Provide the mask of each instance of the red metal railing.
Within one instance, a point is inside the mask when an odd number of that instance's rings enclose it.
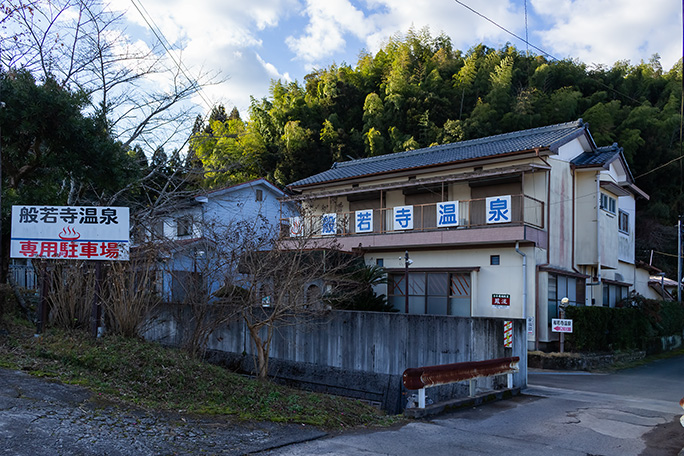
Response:
[[[491,376],[509,374],[508,387],[512,388],[512,379],[511,374],[519,371],[519,357],[508,357],[474,362],[466,362],[406,369],[403,374],[403,385],[410,390],[419,390],[419,408],[425,408],[425,388],[479,378]],[[474,396],[474,388],[471,382],[470,396]]]

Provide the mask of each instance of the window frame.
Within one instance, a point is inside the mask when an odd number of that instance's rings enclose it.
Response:
[[[176,237],[184,237],[189,236],[193,234],[193,217],[190,215],[184,215],[176,218]]]
[[[472,277],[470,272],[447,270],[415,270],[408,273],[409,313],[424,315],[439,315],[472,317]],[[407,287],[405,273],[397,271],[388,272],[388,302],[401,312],[405,312],[406,291]],[[434,287],[436,282],[447,287],[436,294]],[[443,306],[445,313],[430,312],[430,308],[434,309]],[[467,316],[465,310],[464,299],[468,299]],[[453,276],[457,276],[461,279],[454,283]],[[419,308],[422,312],[410,312]],[[455,286],[459,287],[457,292]]]
[[[617,202],[615,198],[605,193],[601,192],[600,195],[600,209],[601,209],[613,215],[616,215],[617,206]]]
[[[630,230],[629,219],[629,213],[621,209],[618,209],[618,230],[622,233],[629,234]]]

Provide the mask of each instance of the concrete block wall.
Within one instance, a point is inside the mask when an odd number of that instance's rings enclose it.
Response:
[[[527,364],[527,352],[524,340],[524,320],[513,320],[514,335],[512,348],[504,348],[504,319],[467,318],[443,316],[344,311],[333,311],[318,319],[280,327],[275,332],[270,355],[269,374],[281,382],[311,390],[328,392],[366,400],[376,403],[389,412],[396,413],[401,411],[412,391],[406,391],[401,383],[403,371],[408,368],[517,356],[521,357],[520,372],[513,376],[514,387],[525,387]],[[244,372],[254,372],[253,345],[243,322],[235,321],[214,332],[209,340],[208,355],[210,360]],[[177,318],[180,313],[163,308],[144,336],[148,339],[171,345],[180,345],[184,324]],[[427,389],[428,396],[436,401],[456,395],[467,394],[468,387],[467,383]],[[477,386],[479,390],[496,389],[505,383],[505,377],[478,380]]]

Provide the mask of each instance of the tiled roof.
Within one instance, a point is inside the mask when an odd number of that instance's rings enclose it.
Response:
[[[426,148],[355,160],[335,163],[331,169],[293,183],[287,187],[291,188],[300,187],[371,175],[451,163],[543,148],[554,149],[575,137],[585,129],[585,125],[580,118],[577,121],[515,132]]]
[[[578,167],[585,167],[604,166],[618,157],[622,150],[615,142],[614,145],[598,148],[594,151],[584,152],[572,160],[572,164]]]

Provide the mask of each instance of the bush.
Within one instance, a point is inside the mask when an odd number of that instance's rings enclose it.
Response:
[[[662,336],[681,335],[684,327],[684,307],[677,302],[648,300],[638,297],[634,297],[620,307],[613,308],[601,307],[569,307],[566,312],[566,317],[573,320],[573,333],[567,336],[568,348],[577,351],[645,350],[653,338]]]

